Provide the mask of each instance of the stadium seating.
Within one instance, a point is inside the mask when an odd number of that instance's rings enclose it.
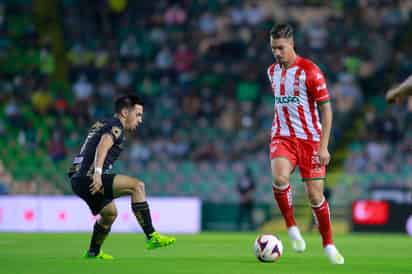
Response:
[[[119,14],[106,6],[102,7],[107,13],[99,14],[91,1],[63,1],[61,28],[64,35],[65,58],[54,58],[49,37],[36,28],[34,15],[30,11],[30,1],[17,1],[6,4],[5,22],[0,28],[0,71],[0,121],[4,122],[3,136],[0,130],[1,159],[13,178],[11,193],[21,193],[30,188],[31,181],[40,181],[37,193],[70,193],[65,174],[72,158],[78,151],[88,126],[96,119],[110,115],[113,97],[125,93],[137,94],[146,100],[144,123],[136,135],[147,154],[139,152],[134,160],[127,151],[115,169],[136,176],[147,182],[150,195],[195,195],[210,201],[237,201],[235,189],[240,165],[251,167],[258,183],[257,198],[262,201],[272,202],[270,190],[271,177],[267,154],[267,148],[273,111],[266,69],[274,61],[267,40],[269,28],[280,19],[278,12],[289,14],[296,29],[296,46],[301,55],[314,59],[326,74],[335,110],[335,121],[331,150],[341,160],[333,162],[330,169],[337,174],[331,183],[336,185],[336,196],[349,201],[347,190],[358,184],[362,185],[362,191],[353,193],[360,196],[367,195],[367,185],[378,182],[389,183],[401,179],[392,175],[410,176],[410,165],[399,165],[396,171],[379,173],[379,167],[371,172],[359,167],[350,167],[356,160],[363,161],[347,145],[356,142],[370,133],[370,125],[363,133],[353,130],[354,124],[367,118],[362,113],[387,87],[412,71],[412,64],[403,58],[389,60],[388,54],[391,50],[400,56],[410,54],[406,32],[402,34],[399,30],[412,28],[408,6],[370,5],[364,11],[376,15],[376,23],[351,21],[353,8],[344,4],[313,9],[302,2],[297,9],[262,1],[257,5],[239,5],[239,1],[186,1],[179,9],[185,15],[178,20],[169,15],[174,12],[169,1],[129,1],[126,10]],[[66,151],[63,160],[54,161],[48,150],[48,143],[57,133]],[[57,67],[67,68],[66,81],[61,82],[54,72]],[[386,111],[369,124],[384,123],[391,114]],[[412,110],[403,107],[396,115],[398,122]],[[296,173],[292,180],[298,192],[304,191]],[[402,10],[403,17],[391,18],[391,11]],[[367,144],[375,140],[370,138],[361,142],[361,151],[365,151]],[[32,97],[40,90],[44,90],[47,96]],[[308,20],[314,12],[318,22]],[[364,38],[367,32],[376,44]],[[375,112],[383,110],[378,102]],[[406,145],[410,142],[408,138],[403,138]],[[400,164],[404,159],[395,160]],[[382,84],[382,74],[386,77]]]

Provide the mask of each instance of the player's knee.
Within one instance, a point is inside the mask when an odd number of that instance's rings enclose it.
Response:
[[[108,222],[112,224],[116,220],[117,216],[117,211],[116,213],[109,215],[106,216]]]
[[[313,205],[318,205],[323,202],[324,198],[324,195],[321,193],[315,192],[313,191],[308,193],[309,200],[312,206]]]
[[[281,186],[286,185],[289,183],[289,177],[284,175],[276,175],[274,180],[274,184],[277,186]]]
[[[102,224],[107,224],[105,225],[110,226],[116,220],[117,216],[118,215],[117,210],[111,210],[109,211],[108,211],[103,214],[101,214],[102,220]]]
[[[144,194],[145,192],[145,187],[144,182],[138,180],[134,180],[136,181],[133,184],[133,192],[136,194]]]

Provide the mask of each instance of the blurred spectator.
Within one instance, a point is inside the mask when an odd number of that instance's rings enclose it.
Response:
[[[343,74],[343,73],[338,76],[338,82],[332,86],[331,91],[336,109],[338,111],[342,113],[346,113],[350,111],[356,107],[362,104],[363,100],[363,97],[359,87],[356,83],[354,77],[349,74]]]
[[[12,178],[8,172],[5,169],[3,162],[0,159],[0,195],[4,195],[9,194],[10,188],[10,186],[12,182]]]
[[[131,144],[130,149],[130,154],[129,152],[130,161],[134,162],[138,162],[142,161],[145,162],[149,160],[151,156],[151,152],[149,148],[143,145],[140,141],[136,140]]]
[[[177,133],[175,133],[170,141],[167,142],[165,148],[166,153],[172,158],[176,158],[181,159],[188,154],[189,150],[189,146],[183,139],[182,135]]]
[[[22,120],[20,109],[18,105],[16,100],[13,98],[6,103],[5,110],[4,109],[6,117],[9,120],[10,124],[17,126],[21,126],[21,118]]]
[[[217,161],[221,159],[223,159],[223,151],[217,144],[210,142],[209,142],[199,146],[198,148],[193,151],[192,156],[193,161]]]
[[[49,155],[53,162],[57,163],[65,159],[66,155],[66,149],[61,135],[58,131],[54,131],[52,135],[52,139],[47,142],[48,150]]]
[[[263,21],[264,17],[264,13],[261,6],[259,4],[255,3],[250,3],[252,4],[247,4],[246,8],[244,10],[244,14],[246,22],[251,25],[257,25]]]
[[[217,25],[215,17],[210,13],[209,12],[205,12],[200,18],[199,23],[199,27],[201,31],[207,34],[211,34],[215,33],[217,29]]]
[[[193,55],[191,51],[188,48],[186,44],[180,44],[177,49],[174,55],[174,62],[175,70],[179,73],[181,73],[189,71],[192,67],[193,59]]]
[[[156,65],[159,69],[164,70],[168,70],[172,67],[173,63],[173,60],[171,52],[169,48],[167,47],[163,47],[158,53],[156,57]]]
[[[164,16],[165,23],[168,25],[180,25],[184,24],[187,18],[186,12],[178,5],[176,4],[167,9]]]
[[[31,100],[32,100],[33,109],[40,115],[43,115],[50,111],[53,103],[53,99],[48,91],[42,88],[41,88],[33,92]]]
[[[74,84],[73,86],[73,90],[77,101],[79,102],[77,103],[87,103],[91,98],[93,90],[93,87],[86,77],[86,75],[82,74]]]
[[[120,55],[121,57],[130,58],[136,58],[141,55],[141,50],[136,40],[136,38],[133,34],[129,34],[126,40],[125,40],[121,43],[120,50]]]
[[[244,224],[246,224],[246,230],[254,230],[255,226],[253,217],[253,213],[255,200],[254,194],[255,196],[256,184],[252,172],[249,168],[245,168],[247,169],[239,176],[238,181],[236,188],[239,195],[239,202],[237,222],[237,226],[238,230],[244,230]]]

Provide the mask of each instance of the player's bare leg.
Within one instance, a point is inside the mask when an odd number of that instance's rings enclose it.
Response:
[[[109,260],[113,259],[112,256],[101,251],[101,247],[110,231],[111,227],[117,216],[117,210],[115,205],[112,201],[104,207],[99,213],[100,217],[95,223],[89,249],[86,253],[84,257],[87,258],[93,258]]]
[[[328,202],[325,198],[323,193],[324,185],[324,179],[320,180],[310,180],[305,182],[307,192],[308,196],[317,225],[322,238],[322,242],[324,249],[325,253],[328,257],[331,263],[336,264],[344,264],[344,258],[337,249],[333,241],[332,231],[330,217],[330,211]]]
[[[289,183],[289,177],[292,172],[294,168],[291,162],[287,159],[282,157],[278,157],[271,160],[271,167],[272,173],[274,180],[273,185],[273,189],[274,197],[277,203],[285,221],[286,225],[288,229],[288,234],[292,244],[292,248],[297,252],[302,252],[305,250],[306,246],[305,242],[296,223],[293,210],[292,189]]]
[[[131,177],[122,175],[116,175],[114,179],[113,189],[113,193],[114,197],[118,197],[127,195],[131,195],[131,207],[134,214],[138,222],[142,228],[148,240],[147,243],[147,248],[150,249],[166,246],[173,244],[176,240],[174,237],[170,237],[162,235],[155,231],[153,227],[152,222],[149,206],[146,200],[145,187],[143,182]]]

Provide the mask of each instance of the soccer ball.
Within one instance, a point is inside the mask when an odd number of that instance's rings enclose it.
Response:
[[[254,243],[254,253],[257,259],[262,262],[274,262],[278,260],[281,256],[283,252],[283,245],[280,239],[276,236],[268,234],[264,234],[266,235],[261,235],[257,237]]]

